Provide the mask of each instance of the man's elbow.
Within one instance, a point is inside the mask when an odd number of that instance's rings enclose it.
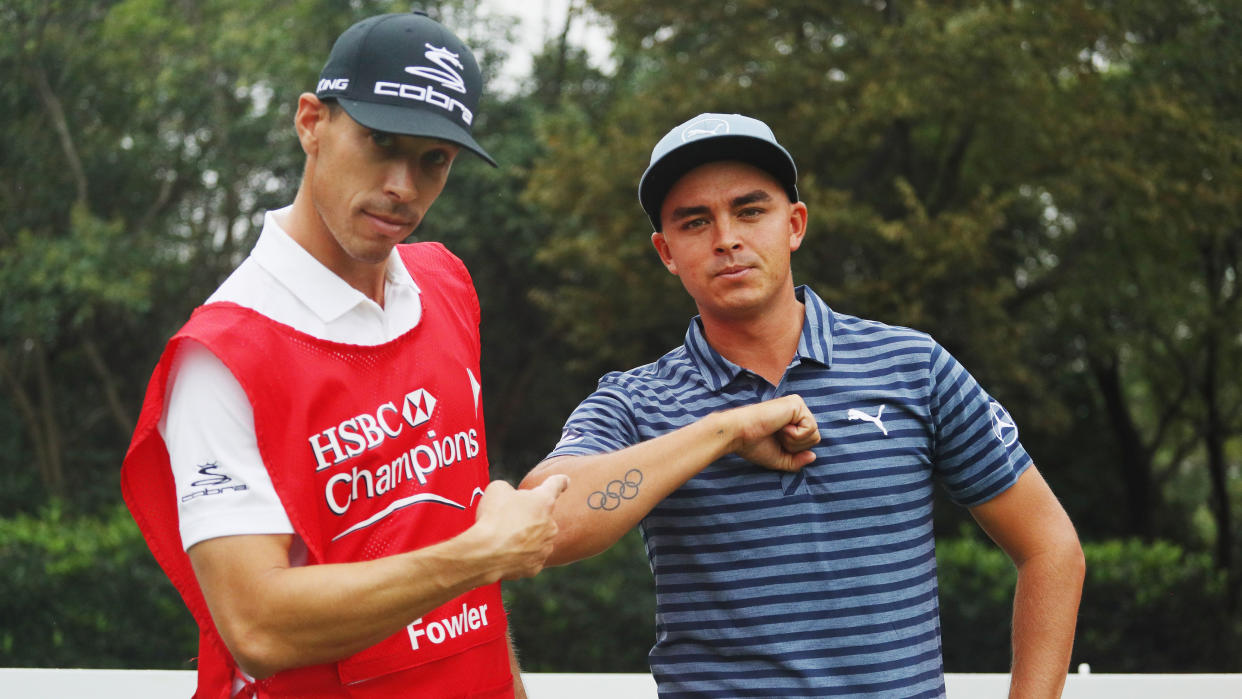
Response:
[[[287,644],[282,643],[276,636],[251,623],[226,630],[221,628],[221,636],[239,668],[248,675],[256,679],[264,679],[284,670],[290,669],[296,666]]]
[[[1085,579],[1086,569],[1086,560],[1084,552],[1080,543],[1075,536],[1072,545],[1067,545],[1063,555],[1065,561],[1064,565],[1067,575],[1071,576],[1071,579],[1077,581],[1078,586],[1081,587]]]
[[[572,457],[560,456],[562,457],[553,457],[545,460],[536,465],[521,481],[518,485],[518,489],[531,489],[536,487],[549,477],[558,473],[564,473],[564,471],[553,467],[556,463]]]
[[[1051,543],[1035,560],[1039,560],[1039,566],[1047,573],[1053,575],[1055,579],[1066,585],[1081,589],[1085,579],[1086,569],[1086,559],[1081,545],[1076,535],[1071,533]]]

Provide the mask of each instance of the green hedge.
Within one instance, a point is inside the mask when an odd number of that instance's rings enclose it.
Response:
[[[1242,672],[1242,615],[1229,610],[1226,576],[1215,568],[1209,554],[1191,553],[1169,542],[1144,543],[1136,540],[1084,544],[1087,571],[1071,668],[1087,662],[1094,672],[1129,673]],[[1015,571],[1005,555],[988,541],[964,537],[938,542],[937,553],[941,583],[941,615],[946,667],[949,672],[1006,672],[1009,662],[1009,632]]]
[[[545,570],[535,578],[506,582],[504,589],[514,642],[524,670],[535,672],[648,672],[647,655],[655,637],[654,622],[655,599],[651,575],[641,537],[633,530],[605,553],[570,565]]]
[[[1171,543],[1129,541],[1086,544],[1088,568],[1072,667],[1086,661],[1095,672],[1242,672],[1242,624],[1237,613],[1228,613],[1226,580],[1207,554],[1190,553]],[[545,571],[536,579],[509,583],[506,592],[515,635],[526,669],[549,672],[646,672],[646,654],[654,640],[654,602],[651,580],[640,538],[633,533],[604,555],[566,567]],[[1017,573],[1007,557],[989,541],[967,535],[940,540],[937,547],[941,592],[941,613],[946,669],[951,672],[1005,672],[1009,668],[1012,597]]]
[[[129,514],[119,506],[97,517],[70,517],[53,505],[36,514],[0,519],[0,667],[190,668],[197,636],[190,616],[148,552]],[[1086,544],[1088,571],[1073,663],[1088,662],[1095,672],[1242,672],[1242,625],[1239,614],[1228,612],[1226,580],[1206,554],[1188,552],[1174,544],[1129,541]],[[525,670],[543,672],[646,672],[646,654],[654,639],[654,601],[651,578],[640,538],[633,532],[604,554],[569,566],[547,570],[534,579],[508,582],[504,588],[515,639]],[[1009,631],[1014,571],[1007,558],[987,540],[964,534],[938,543],[946,668],[951,672],[1004,672],[1008,665]]]
[[[42,509],[37,516],[21,515],[0,521],[0,650],[0,666],[21,667],[138,668],[191,668],[190,659],[196,655],[197,637],[191,616],[148,550],[126,508],[118,505],[100,517],[70,517],[54,505]]]

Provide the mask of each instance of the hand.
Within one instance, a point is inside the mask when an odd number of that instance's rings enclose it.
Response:
[[[568,486],[569,480],[566,475],[553,475],[534,489],[518,491],[504,481],[493,481],[486,489],[476,512],[476,527],[495,550],[499,565],[500,579],[511,579],[534,576],[543,569],[546,560],[553,550],[553,542],[559,530],[552,516],[554,502]]]
[[[727,411],[723,416],[731,421],[737,434],[734,452],[758,465],[774,470],[797,471],[814,461],[815,455],[809,450],[821,441],[816,420],[800,396],[789,395],[783,397]]]

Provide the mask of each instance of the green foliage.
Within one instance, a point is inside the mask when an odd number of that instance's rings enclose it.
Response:
[[[193,621],[177,594],[153,560],[128,513],[120,505],[97,516],[71,516],[54,503],[32,514],[0,520],[0,613],[0,666],[191,669],[197,641]],[[1134,540],[1086,543],[1087,573],[1073,663],[1088,662],[1096,672],[1242,672],[1242,615],[1226,613],[1228,592],[1224,575],[1215,569],[1209,555],[1192,553],[1169,542],[1143,543]],[[641,538],[633,531],[604,554],[564,567],[546,570],[535,578],[505,583],[504,593],[513,635],[525,670],[535,672],[647,672],[646,653],[654,641],[654,593]],[[1008,669],[1009,633],[1015,572],[1007,557],[990,542],[964,531],[960,537],[940,539],[937,546],[945,662],[949,672],[1004,672]]]
[[[811,230],[794,260],[796,274],[840,310],[931,331],[1019,420],[1024,440],[1087,541],[1137,536],[1177,543],[1088,545],[1089,574],[1077,658],[1108,671],[1235,669],[1242,650],[1218,567],[1242,555],[1242,342],[1242,288],[1238,283],[1242,234],[1242,3],[1237,0],[992,2],[816,2],[592,0],[590,8],[614,29],[616,72],[603,76],[574,45],[551,40],[517,95],[485,97],[475,135],[502,163],[497,171],[463,158],[418,238],[442,240],[469,264],[483,305],[483,394],[495,475],[516,481],[551,447],[562,420],[602,372],[648,362],[679,342],[694,307],[654,255],[634,189],[654,143],[669,127],[702,111],[746,112],[767,120],[796,157]],[[0,578],[6,663],[181,667],[192,650],[188,619],[116,503],[117,472],[150,369],[166,338],[249,250],[265,211],[290,201],[303,158],[290,124],[298,93],[312,87],[330,43],[345,25],[368,14],[409,9],[395,0],[248,2],[237,0],[0,0],[0,329]],[[650,580],[632,536],[606,555],[508,586],[520,646],[531,669],[642,670],[651,638]],[[951,540],[941,543],[947,656],[952,670],[1004,669],[1009,564],[987,543]],[[478,49],[485,76],[494,75],[512,40],[510,24],[472,0],[421,3]],[[937,523],[954,525],[962,514],[942,507]],[[43,505],[56,496],[80,518]]]
[[[0,522],[0,606],[0,666],[19,667],[146,668],[189,669],[197,647],[197,634],[191,615],[150,554],[132,518],[123,506],[114,506],[98,516],[71,516],[56,502],[43,507],[36,516],[20,515]]]
[[[641,538],[636,531],[631,531],[609,550],[595,557],[563,567],[545,570],[534,578],[505,583],[504,590],[512,633],[523,670],[533,672],[649,672],[646,656],[654,641],[654,589]]]
[[[970,535],[970,530],[963,526],[960,538],[937,540],[936,551],[939,581],[941,629],[946,672],[1005,672],[1009,669],[1012,607],[1016,570],[1008,557],[992,543]]]
[[[634,0],[597,0],[591,4],[616,27],[618,71],[609,93],[586,108],[570,104],[538,123],[546,152],[534,168],[526,196],[549,215],[550,235],[539,259],[558,275],[536,298],[585,366],[629,367],[649,361],[677,343],[692,308],[650,249],[648,227],[633,194],[653,143],[673,125],[703,111],[744,112],[767,120],[799,163],[799,190],[810,211],[808,235],[794,258],[796,282],[812,284],[835,309],[931,332],[1017,417],[1026,444],[1058,492],[1071,492],[1072,516],[1091,532],[1189,540],[1187,493],[1198,488],[1211,502],[1218,566],[1237,568],[1239,523],[1227,484],[1241,473],[1236,454],[1242,441],[1242,388],[1232,367],[1242,364],[1242,291],[1237,282],[1242,244],[1242,100],[1235,99],[1242,57],[1240,2],[1022,3],[906,2],[828,4],[689,1],[657,8]],[[1122,502],[1122,517],[1102,516],[1113,502]]]
[[[135,269],[137,255],[120,220],[102,221],[93,216],[82,205],[74,205],[70,216],[68,234],[62,237],[38,236],[28,230],[19,231],[11,245],[0,249],[0,288],[6,289],[6,301],[0,322],[27,337],[37,337],[45,342],[56,342],[60,332],[72,332],[91,325],[98,315],[117,313],[144,313],[150,310],[152,269],[137,268],[132,275],[115,275],[114,269]]]
[[[1093,671],[1127,673],[1158,672],[1242,672],[1242,619],[1231,599],[1227,575],[1216,568],[1210,554],[1192,553],[1170,542],[1113,541],[1086,546],[1088,575],[1084,591],[1075,656],[1078,662],[1090,662]]]
[[[1087,570],[1071,667],[1086,662],[1094,672],[1118,673],[1169,672],[1242,672],[1242,616],[1230,603],[1226,574],[1216,569],[1211,557],[1161,540],[1148,544],[1134,540],[1085,543]],[[1006,672],[1009,666],[1009,640],[1012,599],[1016,573],[1007,556],[991,543],[974,536],[939,540],[937,547],[941,602],[941,620],[946,668],[950,672]]]

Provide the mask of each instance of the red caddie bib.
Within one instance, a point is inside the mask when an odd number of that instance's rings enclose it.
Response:
[[[121,472],[124,497],[157,559],[183,596],[200,627],[199,697],[228,697],[237,669],[213,624],[179,539],[175,491],[166,448],[158,432],[170,364],[180,342],[198,341],[219,357],[241,384],[252,406],[259,450],[290,521],[308,548],[308,565],[369,560],[422,548],[455,536],[474,524],[476,506],[489,477],[480,394],[478,302],[465,266],[438,243],[421,243],[397,248],[420,289],[423,312],[418,326],[391,342],[371,347],[319,340],[233,303],[215,303],[201,307],[170,341],[152,377],[136,432]],[[512,697],[512,687],[499,583],[459,596],[378,644],[340,662],[285,671],[246,686],[247,694],[277,697]]]

